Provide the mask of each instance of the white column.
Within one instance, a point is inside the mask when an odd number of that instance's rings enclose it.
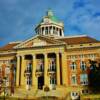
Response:
[[[21,77],[20,75],[21,79],[21,85],[24,86],[25,86],[26,83],[24,75],[25,70],[26,66],[25,57],[24,55],[20,56],[22,57],[21,66]]]
[[[53,26],[51,26],[51,30],[50,31],[52,36],[53,34]]]
[[[17,86],[21,85],[19,83],[20,79],[19,81],[20,73],[20,56],[17,56],[17,66],[16,79],[16,86]]]
[[[34,53],[33,58],[33,64],[32,77],[32,83],[33,87],[35,87],[37,89],[38,82],[37,84],[37,78],[35,74],[36,72],[36,66],[37,68],[36,61],[36,55]]]
[[[58,36],[60,36],[60,29],[58,27]]]
[[[56,67],[57,73],[56,71],[57,79],[57,85],[60,85],[60,64],[59,53],[56,53]]]
[[[48,61],[47,54],[44,54],[44,84],[46,87],[49,83],[49,80],[47,75],[48,67]]]
[[[63,29],[61,29],[62,31],[62,35],[64,38],[64,33]]]

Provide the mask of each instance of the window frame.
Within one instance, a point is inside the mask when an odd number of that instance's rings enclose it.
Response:
[[[88,85],[88,76],[85,72],[84,74],[80,74],[80,84],[83,85]]]
[[[73,74],[71,77],[71,85],[77,85],[77,78],[76,74]],[[73,82],[73,76],[75,80]]]
[[[77,65],[76,62],[71,62],[70,66],[71,70],[76,70],[77,69]]]
[[[82,71],[86,71],[87,67],[86,66],[86,62],[85,61],[81,61],[80,64],[80,68]]]

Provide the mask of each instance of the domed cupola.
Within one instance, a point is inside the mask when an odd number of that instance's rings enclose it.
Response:
[[[35,27],[36,34],[41,35],[49,36],[58,37],[63,37],[64,35],[63,28],[64,30],[64,24],[55,17],[57,16],[54,16],[53,12],[50,10],[48,10],[46,16],[43,17],[41,22],[37,25],[36,29]]]

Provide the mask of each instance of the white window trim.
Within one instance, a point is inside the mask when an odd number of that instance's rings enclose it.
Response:
[[[76,62],[71,62],[70,66],[71,70],[75,70],[77,69],[77,66]],[[74,64],[73,65],[73,63],[74,63]],[[74,68],[75,69],[73,69],[73,68]]]
[[[72,86],[76,86],[78,84],[77,81],[77,77],[76,74],[73,74],[70,79],[71,84]],[[72,79],[73,75],[76,79],[75,81],[76,81],[75,83],[72,83]]]
[[[87,79],[86,78],[84,78],[85,80],[83,80],[81,79],[81,75],[84,75],[84,74],[80,74],[80,83],[81,85],[88,85],[88,76],[87,76]],[[87,75],[87,74],[86,75]]]
[[[80,69],[83,70],[82,66],[84,66],[84,71],[86,71],[86,62],[82,60],[80,62]],[[83,62],[83,63],[82,64],[82,62]]]

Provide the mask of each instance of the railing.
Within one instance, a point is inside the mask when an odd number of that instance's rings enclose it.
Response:
[[[26,76],[30,76],[32,72],[31,70],[25,70],[24,75]]]
[[[36,76],[40,76],[43,75],[44,71],[44,69],[36,69],[36,74],[35,72]]]
[[[55,75],[56,73],[56,68],[49,68],[48,71],[48,75]]]

